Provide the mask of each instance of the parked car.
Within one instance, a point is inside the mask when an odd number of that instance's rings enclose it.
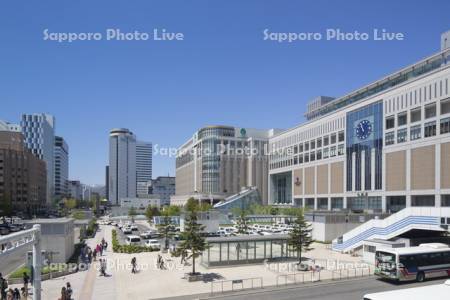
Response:
[[[150,247],[153,249],[161,249],[161,245],[159,241],[155,239],[150,239],[145,242],[145,246]]]
[[[155,231],[150,230],[148,231],[143,232],[140,234],[141,238],[145,239],[149,239],[153,238],[158,237],[159,234]]]
[[[137,225],[131,225],[130,227],[132,231],[138,231],[139,230]]]
[[[12,224],[14,225],[10,225],[9,228],[10,232],[17,232],[23,229],[22,228],[20,225]]]
[[[0,234],[2,235],[6,235],[10,233],[10,230],[8,225],[6,224],[0,224]]]
[[[130,227],[124,227],[122,230],[124,234],[132,234],[132,231]]]
[[[127,235],[126,244],[129,245],[140,245],[141,241],[141,238],[139,236],[133,235],[129,235],[128,237]]]

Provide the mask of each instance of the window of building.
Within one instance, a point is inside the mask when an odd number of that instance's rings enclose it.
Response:
[[[299,153],[302,153],[303,151],[303,144],[300,144],[299,147]]]
[[[442,100],[440,103],[441,111],[441,115],[444,114],[450,113],[450,98],[449,98]]]
[[[305,163],[309,162],[309,153],[305,153],[304,156],[304,161]]]
[[[316,157],[315,156],[315,152],[314,151],[310,153],[310,159],[311,163],[313,160],[314,162]]]
[[[421,138],[421,125],[415,125],[417,126],[412,126],[410,130],[410,140],[416,140]]]
[[[411,196],[411,206],[428,207],[434,207],[435,205],[435,196],[433,195],[413,195],[415,196]]]
[[[330,149],[330,157],[332,157],[336,156],[336,146],[332,146]]]
[[[344,155],[344,151],[345,153],[344,148],[345,150],[344,144],[340,144],[339,146],[338,144],[338,155]]]
[[[294,160],[293,164],[294,162],[294,165],[298,164],[298,157],[296,156],[295,155],[293,160]]]
[[[316,156],[317,160],[323,159],[322,158],[322,150],[318,149],[320,150],[317,150],[317,155]]]
[[[322,138],[318,138],[317,141],[317,148],[323,147],[322,146]]]
[[[300,154],[298,158],[299,165],[300,164],[304,163],[303,162],[303,155]]]
[[[324,150],[323,148],[323,158],[325,159],[329,157],[329,148],[325,148]]]
[[[415,123],[416,122],[421,121],[421,108],[416,108],[418,109],[411,110],[410,117],[410,119],[411,123]]]
[[[450,132],[450,116],[449,118],[445,118],[440,120],[440,134],[445,134]]]
[[[407,141],[407,128],[404,128],[397,131],[397,143],[402,143]]]
[[[397,120],[398,126],[402,126],[407,124],[407,113],[405,112],[398,114],[398,118]]]
[[[444,207],[450,207],[450,195],[441,195],[441,206]]]
[[[310,148],[311,150],[315,149],[315,141],[314,140],[310,142]]]
[[[329,136],[325,136],[323,139],[323,144],[324,146],[328,146],[329,144]]]
[[[436,104],[435,103],[425,106],[425,119],[431,118],[436,116]]]
[[[307,141],[304,145],[304,151],[309,151],[309,144]]]
[[[395,127],[395,120],[394,116],[389,116],[391,117],[387,117],[386,120],[386,129],[391,129]]]
[[[428,137],[435,136],[436,134],[436,122],[435,121],[431,122],[425,123],[424,130],[424,137]]]
[[[338,142],[343,142],[345,138],[345,136],[344,131],[340,131],[338,134]]]
[[[336,133],[332,133],[334,134],[331,134],[330,139],[331,144],[335,144],[336,142]]]
[[[334,211],[335,210],[343,209],[343,198],[337,197],[335,198],[331,198],[331,207]]]
[[[296,144],[293,149],[295,155],[296,154],[298,153],[298,147]]]
[[[391,145],[395,143],[395,136],[394,132],[387,132],[385,135],[385,143],[386,147],[387,145]]]

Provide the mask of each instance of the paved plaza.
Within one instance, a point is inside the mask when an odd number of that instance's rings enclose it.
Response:
[[[282,274],[292,274],[295,262],[287,263],[257,264],[231,267],[205,268],[198,262],[196,266],[197,271],[207,275],[203,281],[189,282],[185,279],[185,274],[191,271],[190,260],[186,265],[180,264],[180,258],[173,258],[168,254],[156,252],[132,254],[112,253],[112,233],[113,226],[101,226],[94,239],[87,240],[87,244],[93,248],[103,237],[110,244],[102,257],[108,260],[107,277],[99,276],[96,262],[89,270],[42,282],[42,291],[43,299],[58,299],[62,287],[66,282],[70,282],[74,291],[73,297],[80,300],[91,299],[101,300],[120,299],[150,299],[207,293],[211,292],[211,281],[232,280],[251,278],[259,278],[252,283],[258,287],[261,278],[265,286],[276,285],[277,280],[281,283],[292,283],[294,278],[290,276],[282,276]],[[342,263],[359,265],[361,258],[330,251],[325,244],[314,244],[314,249],[303,256],[317,259],[316,263],[321,265],[325,268],[334,268],[333,266],[338,260]],[[132,257],[136,257],[139,270],[137,274],[131,274],[130,262]],[[156,263],[158,254],[162,255],[165,261],[166,270],[157,269]],[[320,280],[331,279],[331,271],[323,270]],[[309,272],[305,277],[305,280],[312,280]],[[214,286],[215,291],[220,290],[220,283]],[[225,282],[225,288],[230,288],[230,282]],[[246,286],[251,285],[251,281],[245,281]],[[318,280],[317,272],[312,279]],[[295,280],[300,280],[298,276]]]

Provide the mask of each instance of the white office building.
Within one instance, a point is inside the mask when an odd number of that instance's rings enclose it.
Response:
[[[345,209],[356,211],[396,212],[408,207],[437,207],[450,206],[450,66],[449,62],[450,48],[443,48],[439,52],[339,98],[319,97],[310,104],[305,115],[308,121],[271,138],[268,143],[271,151],[269,162],[269,204],[302,206],[309,209],[328,210]]]
[[[120,205],[120,198],[136,197],[136,137],[130,130],[123,128],[110,130],[109,147],[110,145],[109,154],[109,202],[114,205]]]
[[[54,165],[55,169],[54,183],[55,191],[55,196],[58,198],[63,198],[69,194],[69,185],[68,181],[69,169],[69,148],[66,142],[62,137],[56,136],[55,139],[55,145],[54,149],[55,157]]]
[[[54,193],[54,160],[55,154],[54,150],[55,144],[55,118],[51,115],[42,113],[40,114],[22,114],[21,126],[27,148],[31,150],[31,152],[39,158],[45,161],[47,170],[47,204],[51,203]]]
[[[148,184],[152,178],[152,143],[147,142],[137,141],[136,144],[136,167],[137,195],[144,195],[148,194]]]

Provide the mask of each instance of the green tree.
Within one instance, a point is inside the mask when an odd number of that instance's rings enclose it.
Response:
[[[299,263],[301,263],[302,253],[314,249],[310,247],[313,241],[311,234],[312,230],[311,225],[306,222],[304,218],[303,213],[299,213],[296,219],[293,224],[293,230],[290,232],[288,242],[289,245],[292,246],[293,250],[297,251],[299,258]]]
[[[199,206],[199,204],[198,200],[197,200],[192,197],[190,197],[187,201],[184,207],[185,211],[191,212],[192,211],[197,211]]]
[[[186,219],[185,226],[185,231],[181,233],[183,239],[178,246],[174,254],[176,256],[187,255],[184,259],[188,259],[192,258],[192,275],[196,274],[195,265],[195,259],[201,255],[208,247],[207,243],[202,235],[202,233],[205,227],[197,222],[197,211],[196,206],[193,205],[189,207],[194,208],[188,211],[188,215]]]
[[[167,250],[169,246],[169,239],[174,236],[173,228],[172,219],[168,212],[165,210],[162,214],[162,222],[158,225],[157,226],[158,231],[165,242],[164,249]]]
[[[145,213],[145,215],[149,223],[152,223],[153,221],[153,217],[155,216],[159,216],[160,214],[160,213],[159,209],[155,206],[149,206],[151,205],[147,206]]]
[[[237,208],[233,210],[233,214],[238,216],[237,217],[236,222],[239,235],[240,234],[248,234],[249,232],[249,227],[247,215],[248,215],[248,211],[241,209]]]
[[[66,199],[68,198],[64,199],[64,207],[69,210],[71,210],[77,207],[77,202],[76,200],[72,198],[70,198]]]
[[[9,198],[8,198],[5,193],[2,198],[2,200],[0,204],[0,216],[11,216],[13,211],[12,203],[11,202]]]
[[[171,205],[165,208],[165,210],[169,216],[179,216],[181,212],[181,208],[179,206]]]

